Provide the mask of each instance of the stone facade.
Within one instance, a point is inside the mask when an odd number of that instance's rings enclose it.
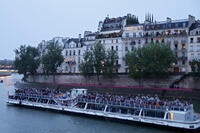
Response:
[[[200,58],[200,53],[198,53],[200,49],[199,42],[199,27],[194,24],[199,23],[199,21],[196,21],[194,17],[190,15],[185,19],[173,20],[168,18],[164,21],[153,21],[153,17],[147,15],[144,23],[138,24],[132,23],[134,24],[127,23],[127,18],[129,17],[138,18],[133,15],[128,14],[127,16],[113,18],[105,17],[104,21],[100,21],[98,27],[98,32],[85,31],[84,36],[79,35],[79,38],[70,38],[66,39],[60,38],[55,38],[45,43],[43,42],[37,46],[40,49],[41,53],[45,53],[45,46],[50,42],[55,42],[62,46],[63,46],[63,54],[65,61],[62,65],[58,70],[59,72],[68,73],[80,73],[79,69],[79,65],[83,58],[84,53],[89,50],[93,50],[95,44],[99,42],[104,45],[106,50],[116,50],[118,55],[118,59],[116,63],[119,67],[115,69],[119,73],[128,73],[128,68],[127,64],[124,59],[127,52],[133,50],[134,48],[138,48],[142,47],[151,43],[162,43],[167,45],[173,50],[176,57],[176,62],[171,66],[173,67],[172,72],[180,72],[187,73],[191,71],[189,64],[189,60],[198,56],[198,54]],[[191,45],[191,39],[195,40]],[[192,52],[193,48],[196,52]]]

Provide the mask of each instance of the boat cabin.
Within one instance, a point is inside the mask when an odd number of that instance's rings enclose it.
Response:
[[[71,98],[73,99],[77,97],[79,95],[87,95],[87,89],[85,89],[73,88],[71,91]]]

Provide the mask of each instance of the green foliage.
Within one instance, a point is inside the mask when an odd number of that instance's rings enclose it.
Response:
[[[134,16],[127,16],[126,23],[127,25],[138,24],[139,24],[139,22],[138,17]]]
[[[191,67],[192,73],[194,76],[200,76],[200,60],[195,59],[189,62],[189,63]]]
[[[17,69],[19,74],[23,74],[24,75],[24,79],[26,79],[28,74],[35,74],[37,69],[38,68],[40,63],[39,52],[37,48],[29,46],[21,45],[20,48],[15,50],[15,59],[14,63],[16,68]]]
[[[45,74],[49,74],[50,73],[55,74],[57,70],[57,68],[61,65],[64,60],[64,58],[62,54],[62,48],[60,47],[55,43],[50,43],[47,47],[47,53],[46,53],[42,56],[42,60],[43,70]]]
[[[134,78],[140,78],[144,76],[161,76],[168,73],[169,69],[174,61],[175,61],[175,57],[172,50],[166,45],[164,44],[150,44],[141,48],[135,49],[127,54],[125,59],[128,64],[129,68],[129,75]]]
[[[99,75],[102,73],[103,69],[103,65],[102,65],[105,59],[106,55],[105,49],[103,45],[99,42],[100,43],[97,43],[94,47],[93,52],[92,50],[93,56],[93,58],[94,68],[96,72],[98,80],[99,82]]]
[[[83,59],[84,60],[80,63],[79,68],[80,71],[83,76],[87,77],[91,76],[94,72],[93,61],[93,56],[92,52],[88,51],[87,50],[84,54]]]
[[[109,50],[106,52],[105,61],[103,63],[103,76],[107,78],[113,78],[115,76],[116,72],[116,68],[120,66],[117,66],[116,62],[118,58],[117,52],[114,50]]]

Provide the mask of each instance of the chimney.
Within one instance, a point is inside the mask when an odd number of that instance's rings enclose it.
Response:
[[[189,22],[188,27],[189,27],[194,23],[196,22],[195,17],[191,15],[188,15],[188,20]]]
[[[81,40],[81,34],[79,34],[79,40]]]
[[[171,22],[173,20],[171,18],[167,17],[167,22]]]

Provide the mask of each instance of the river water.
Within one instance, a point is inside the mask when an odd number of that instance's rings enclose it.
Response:
[[[46,110],[31,109],[23,107],[11,106],[6,104],[6,100],[8,95],[8,91],[13,93],[14,89],[14,83],[21,80],[22,76],[15,74],[11,75],[13,76],[4,77],[0,77],[4,82],[0,84],[0,133],[172,133],[173,131],[165,129],[159,128],[153,128],[145,126],[140,125],[128,124],[117,122],[92,118],[88,118],[83,116],[73,115]]]

